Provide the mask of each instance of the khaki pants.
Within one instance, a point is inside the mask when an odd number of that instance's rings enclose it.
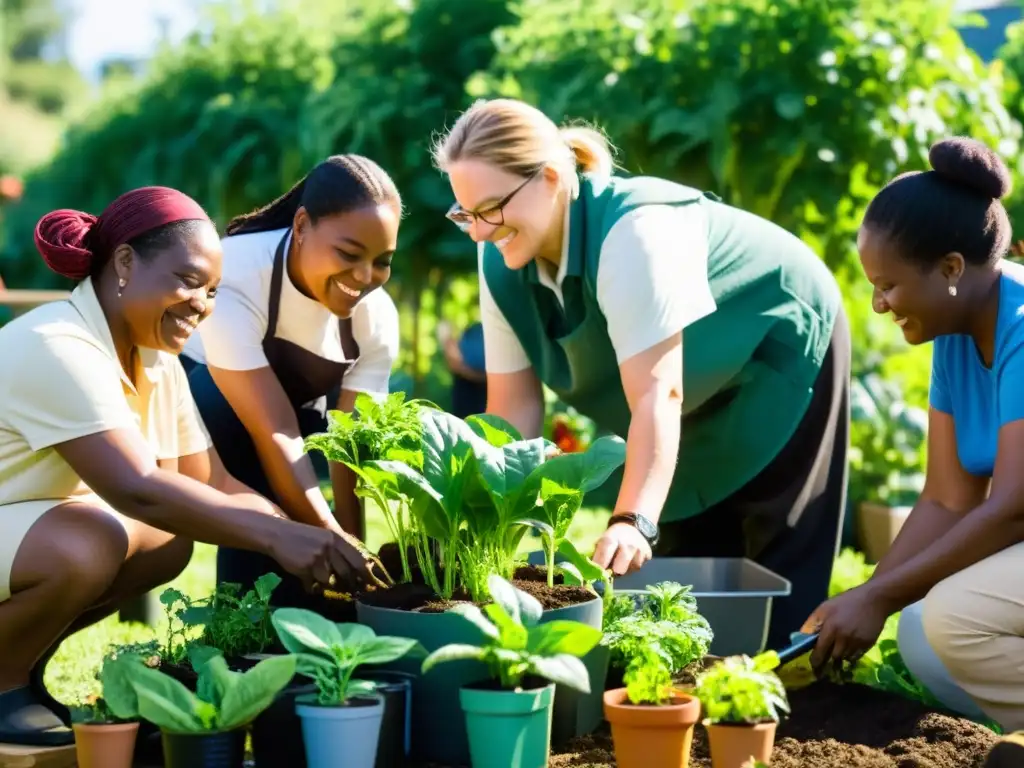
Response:
[[[952,682],[976,703],[985,714],[1008,731],[1024,730],[1024,542],[1008,548],[946,579],[933,587],[924,600],[920,619],[927,642]],[[922,665],[913,661],[927,655],[913,648],[913,633],[909,627],[901,627],[900,649],[912,672],[918,674]],[[921,681],[926,687],[943,689],[940,681],[929,682],[927,673],[921,675]],[[917,611],[911,610],[906,621],[912,621]],[[931,665],[936,676],[942,672]]]

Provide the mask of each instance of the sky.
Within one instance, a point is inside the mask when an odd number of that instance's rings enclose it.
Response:
[[[178,39],[194,28],[197,18],[195,7],[199,4],[180,0],[70,0],[70,5],[74,9],[75,19],[70,28],[67,42],[69,55],[73,64],[91,79],[96,76],[98,66],[106,58],[120,56],[149,56],[160,38],[160,17],[166,17],[168,24],[168,31],[172,39]]]

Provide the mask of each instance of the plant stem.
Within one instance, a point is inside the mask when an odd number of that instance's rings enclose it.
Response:
[[[544,542],[547,547],[547,584],[549,588],[554,588],[555,562],[555,536],[544,535]]]

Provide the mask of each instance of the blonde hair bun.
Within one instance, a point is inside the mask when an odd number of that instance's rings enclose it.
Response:
[[[568,126],[560,129],[559,133],[574,155],[577,168],[584,173],[605,177],[610,176],[613,171],[613,161],[610,145],[605,136],[598,130],[584,126]]]

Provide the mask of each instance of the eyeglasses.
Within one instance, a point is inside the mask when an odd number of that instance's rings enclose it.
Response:
[[[481,211],[468,211],[462,208],[457,202],[452,205],[445,216],[454,223],[464,232],[468,231],[474,220],[478,219],[488,224],[499,226],[504,224],[503,210],[520,190],[532,181],[540,173],[540,169],[529,177],[496,204]]]

